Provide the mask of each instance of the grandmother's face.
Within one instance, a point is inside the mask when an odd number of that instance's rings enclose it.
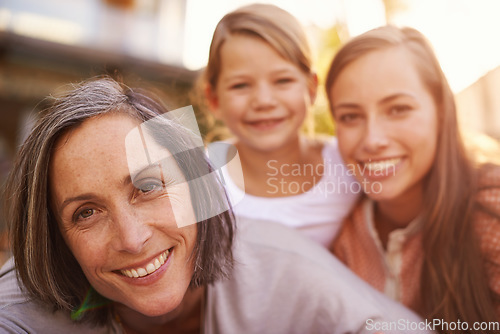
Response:
[[[148,161],[140,158],[145,153],[137,151],[142,145],[135,145],[130,135],[125,146],[127,134],[139,125],[138,121],[124,114],[109,114],[88,120],[59,140],[53,153],[50,168],[50,184],[52,205],[59,222],[60,231],[91,284],[100,294],[147,316],[159,316],[174,310],[181,302],[188,288],[193,272],[193,251],[196,240],[196,225],[188,187],[177,164],[171,162],[166,166],[150,165]],[[171,156],[167,150],[149,139],[148,148],[151,155]]]

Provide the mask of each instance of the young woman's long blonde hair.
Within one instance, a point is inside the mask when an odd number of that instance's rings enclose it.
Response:
[[[498,321],[493,305],[493,297],[490,292],[480,251],[473,224],[473,213],[478,207],[475,199],[478,189],[478,170],[465,150],[458,126],[456,109],[453,94],[430,45],[422,34],[415,29],[386,26],[368,32],[355,38],[346,44],[335,56],[327,76],[326,91],[332,107],[331,89],[342,70],[353,61],[371,52],[392,47],[404,47],[409,51],[424,83],[433,97],[438,111],[438,140],[435,161],[424,181],[423,238],[423,248],[424,258],[421,276],[420,300],[417,311],[427,319],[442,319],[448,322],[465,321],[471,326],[475,321]]]

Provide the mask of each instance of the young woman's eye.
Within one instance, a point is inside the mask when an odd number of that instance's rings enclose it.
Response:
[[[408,105],[395,105],[391,107],[389,111],[391,115],[397,115],[402,114],[412,109],[412,107]]]

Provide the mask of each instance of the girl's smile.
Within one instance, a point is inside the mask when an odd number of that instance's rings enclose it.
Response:
[[[268,44],[259,38],[248,35],[236,34],[231,36],[222,44],[220,52],[221,62],[220,74],[216,87],[212,87],[208,98],[209,103],[216,117],[221,118],[228,127],[238,139],[238,148],[247,148],[264,152],[270,152],[292,144],[296,145],[299,131],[305,118],[307,110],[315,98],[316,90],[316,81],[311,74],[307,75],[291,62],[286,60]]]

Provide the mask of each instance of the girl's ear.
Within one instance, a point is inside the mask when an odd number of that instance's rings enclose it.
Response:
[[[207,83],[204,88],[204,93],[207,104],[210,110],[210,111],[216,119],[220,119],[219,103],[217,95],[214,88],[209,84]]]
[[[308,82],[308,88],[310,100],[311,105],[314,104],[317,96],[318,80],[317,74],[314,72],[313,71],[310,75]]]

